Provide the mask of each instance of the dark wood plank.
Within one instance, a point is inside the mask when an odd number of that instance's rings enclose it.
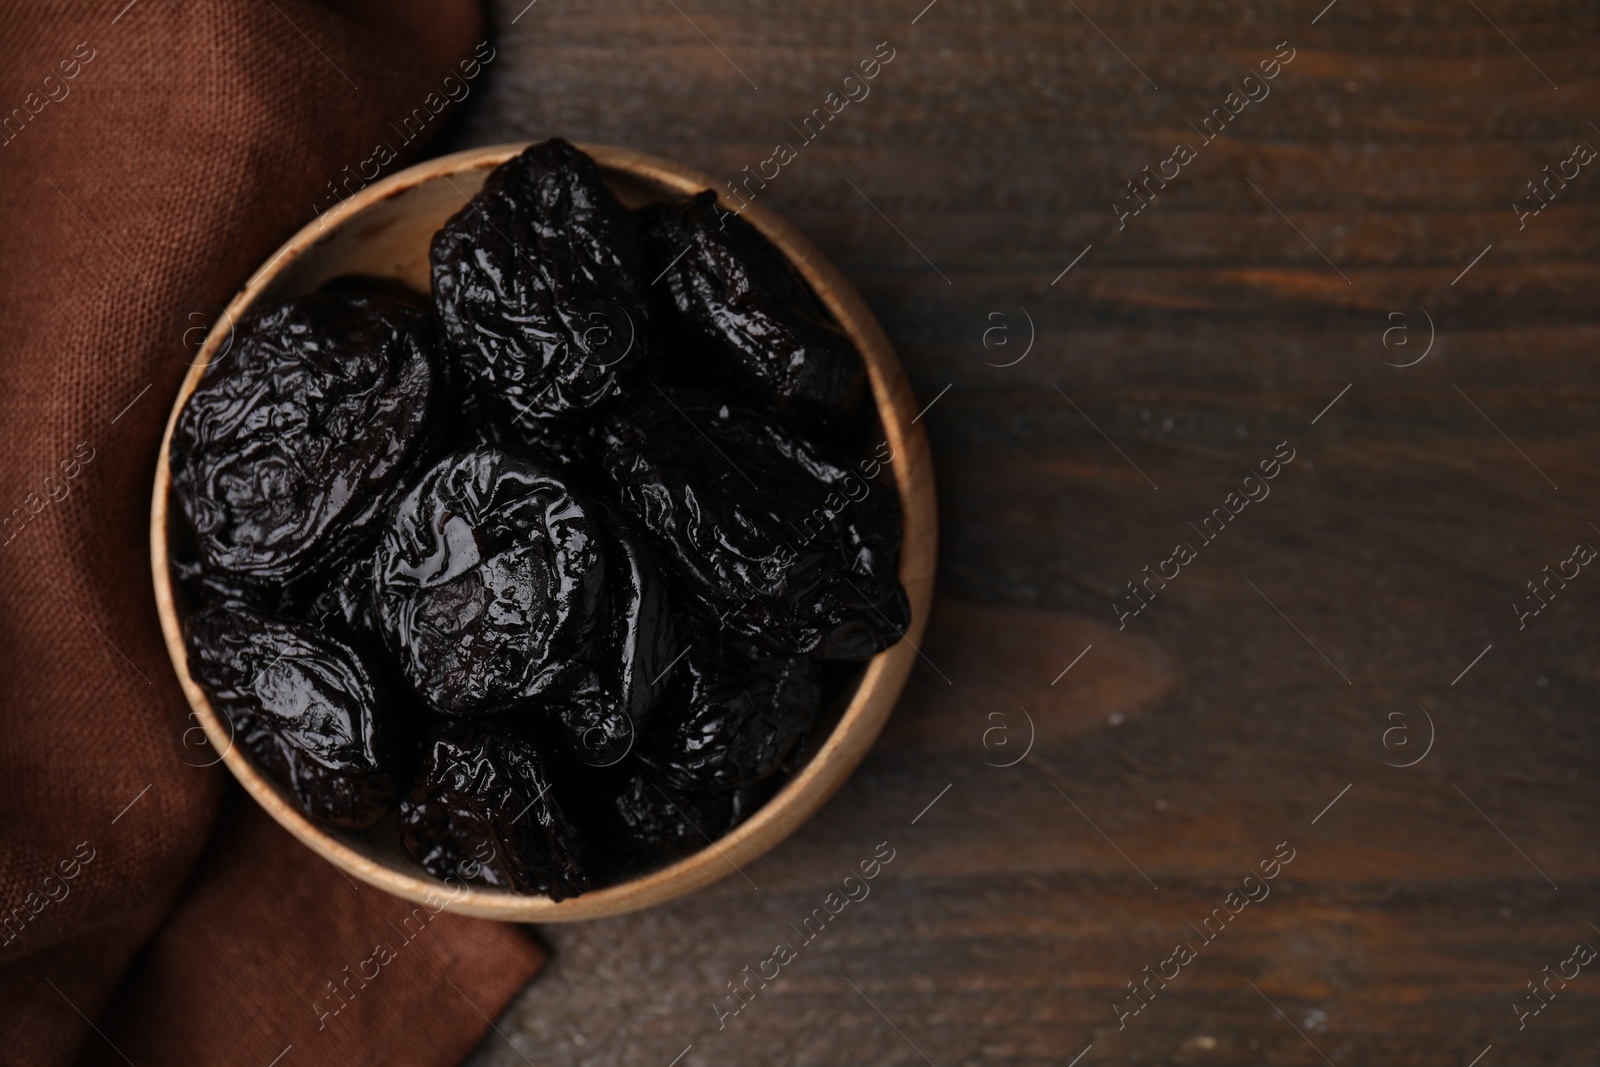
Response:
[[[877,5],[634,0],[497,2],[500,54],[453,139],[456,146],[559,135],[650,149],[731,180],[764,158],[880,40],[897,49],[865,99],[851,105],[759,194],[835,258],[883,320],[923,398],[952,387],[927,414],[943,508],[940,596],[919,667],[884,738],[842,793],[795,837],[754,866],[691,898],[641,915],[541,932],[556,954],[472,1062],[622,1064],[721,1064],[1095,1064],[1099,1063],[1469,1064],[1582,1064],[1600,1058],[1600,976],[1587,967],[1519,1030],[1514,1006],[1580,942],[1600,943],[1600,859],[1596,859],[1600,578],[1587,567],[1521,630],[1512,604],[1583,540],[1600,545],[1599,169],[1592,164],[1520,231],[1511,202],[1580,140],[1600,146],[1600,19],[1592,5],[1560,2],[1380,5],[1354,0],[1262,4],[937,1]],[[1144,211],[1119,230],[1111,199],[1177,142],[1285,39],[1296,58]],[[791,929],[884,840],[896,851],[866,900],[848,906],[808,945]],[[1296,458],[1208,545],[1192,529],[1283,441]],[[1284,841],[1295,859],[1209,943],[1194,928]],[[1197,557],[1123,630],[1112,599],[1186,540]],[[720,1029],[714,1004],[782,940],[798,945],[797,958]],[[1119,1030],[1118,1004],[1183,941],[1198,954]]]

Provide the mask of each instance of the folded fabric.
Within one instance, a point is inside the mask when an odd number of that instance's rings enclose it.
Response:
[[[432,1064],[458,1063],[543,959],[521,930],[419,908],[349,879],[278,828],[239,791],[201,743],[169,665],[153,607],[147,539],[151,479],[161,433],[179,383],[222,305],[279,243],[361,185],[395,169],[445,122],[465,75],[493,59],[474,0],[265,0],[30,0],[0,3],[0,184],[7,216],[0,230],[0,582],[0,998],[0,1062],[179,1064]]]

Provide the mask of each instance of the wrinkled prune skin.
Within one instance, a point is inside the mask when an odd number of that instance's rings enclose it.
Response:
[[[910,620],[909,603],[896,575],[902,525],[894,488],[863,480],[762,416],[703,394],[653,389],[653,394],[607,421],[603,463],[624,504],[647,529],[661,559],[725,625],[779,654],[853,660],[866,659],[899,640]]]
[[[715,193],[708,191],[673,203],[651,205],[641,211],[644,246],[644,277],[656,277],[690,336],[753,395],[788,416],[802,421],[841,423],[855,415],[864,393],[865,367],[857,351],[786,258],[755,227],[717,205]]]
[[[653,726],[640,746],[639,757],[681,788],[707,791],[732,789],[756,784],[776,771],[809,728],[822,702],[816,660],[775,656],[761,651],[747,640],[709,626],[689,626],[684,635],[688,643]]]
[[[519,892],[544,894],[557,901],[586,891],[592,883],[581,859],[578,831],[559,805],[544,758],[536,741],[513,721],[502,718],[442,722],[429,737],[414,787],[400,804],[401,842],[424,868],[441,878],[460,877]]]
[[[273,615],[293,615],[293,605],[282,587],[277,588],[256,586],[205,570],[198,560],[173,557],[172,570],[188,602],[195,610],[216,604],[237,604]]]
[[[326,583],[300,614],[314,625],[323,628],[339,624],[369,642],[382,646],[382,632],[376,620],[372,605],[376,556],[370,552],[338,565],[326,578]]]
[[[373,611],[387,647],[413,688],[435,709],[445,714],[469,717],[515,710],[581,674],[594,661],[596,637],[603,632],[607,616],[604,535],[588,505],[578,499],[559,475],[527,458],[488,446],[450,453],[425,472],[394,509],[375,553]]]
[[[782,786],[776,775],[750,787],[712,792],[685,790],[632,754],[610,767],[586,766],[576,761],[552,756],[547,762],[556,795],[581,836],[583,865],[595,884],[611,884],[709,846],[761,808]],[[550,737],[548,729],[534,725],[538,737]],[[551,738],[543,744],[561,746],[561,741]]]
[[[565,727],[569,749],[578,760],[590,766],[603,767],[617,763],[631,751],[668,683],[678,654],[678,643],[664,576],[643,535],[615,509],[602,506],[598,510],[609,533],[608,576],[610,587],[610,609],[607,631],[597,639],[598,653],[594,666],[570,692],[551,701],[550,710]]]
[[[361,828],[374,824],[392,808],[402,789],[409,759],[408,715],[401,696],[380,682],[353,644],[302,622],[273,617],[239,604],[217,604],[190,616],[186,628],[190,670],[232,727],[234,742],[310,816],[340,827]]]
[[[535,145],[491,171],[482,190],[435,235],[431,249],[433,293],[447,341],[475,388],[508,427],[517,420],[580,412],[613,397],[644,355],[646,321],[635,275],[639,254],[635,220],[604,184],[597,164],[564,140],[554,139]]]
[[[704,793],[679,789],[646,767],[638,767],[625,777],[621,788],[611,800],[609,813],[616,846],[633,862],[663,862],[697,852],[726,833],[734,825],[735,806],[733,796],[727,793]]]
[[[504,447],[525,452],[537,460],[580,478],[592,480],[592,472],[597,469],[593,456],[593,434],[590,426],[557,417],[535,419],[530,417],[516,419],[509,423],[487,418],[482,425],[484,439]]]
[[[423,299],[355,283],[274,303],[240,326],[240,335],[226,357],[211,366],[178,417],[171,441],[172,487],[193,530],[207,571],[263,587],[295,583],[368,542],[402,477],[426,446],[429,426],[442,402],[443,374],[437,356],[437,324]]]
[[[590,785],[591,802],[597,810],[588,814],[585,829],[597,844],[595,860],[613,877],[622,877],[695,853],[709,846],[759,810],[776,791],[772,779],[749,787],[713,792],[683,790],[649,766],[629,761],[601,786]]]

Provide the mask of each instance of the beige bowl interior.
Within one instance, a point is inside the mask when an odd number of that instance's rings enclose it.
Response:
[[[489,170],[527,147],[520,144],[477,149],[427,161],[361,190],[296,234],[247,282],[214,328],[175,400],[160,450],[152,503],[151,548],[156,599],[167,648],[182,688],[211,745],[254,798],[292,834],[346,873],[406,899],[473,915],[512,921],[569,921],[626,913],[674,898],[737,871],[776,845],[815,812],[852,772],[880,732],[915,660],[931,602],[936,545],[933,477],[913,395],[885,335],[852,286],[810,243],[775,215],[754,204],[742,214],[785,252],[840,322],[864,357],[888,445],[906,527],[900,571],[914,614],[905,638],[867,663],[835,726],[802,769],[755,815],[701,851],[653,872],[561,902],[435,878],[410,859],[398,845],[392,818],[365,832],[328,830],[310,821],[230,743],[229,730],[188,672],[182,636],[183,603],[169,569],[169,443],[177,414],[196,387],[207,363],[227,351],[231,326],[258,300],[306,293],[337,275],[360,273],[396,278],[421,291],[429,290],[429,246],[432,235],[479,190]],[[581,145],[601,165],[607,181],[629,207],[716,187],[710,178],[647,155],[605,146]]]

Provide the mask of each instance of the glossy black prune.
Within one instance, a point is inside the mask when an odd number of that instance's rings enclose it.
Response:
[[[326,583],[299,614],[320,628],[340,624],[369,643],[382,645],[382,636],[372,608],[373,574],[376,563],[374,554],[369,552],[337,565],[326,576]]]
[[[354,283],[270,304],[242,325],[234,347],[210,368],[180,414],[171,439],[172,488],[192,528],[207,571],[261,586],[292,584],[341,558],[371,536],[401,477],[426,445],[428,427],[442,401],[436,324],[424,300]]]
[[[678,644],[664,577],[642,534],[616,511],[603,506],[598,510],[610,535],[607,576],[610,586],[610,610],[607,631],[597,639],[598,654],[595,664],[569,692],[552,700],[549,707],[565,728],[569,747],[575,757],[589,766],[611,766],[629,753],[667,685],[678,654]]]
[[[602,181],[598,165],[565,141],[556,139],[537,144],[492,171],[482,190],[435,235],[431,249],[433,293],[448,342],[478,392],[509,428],[521,420],[581,412],[613,396],[643,355],[645,318],[635,277],[639,247],[634,219]]]
[[[539,418],[519,418],[508,423],[490,416],[475,403],[466,414],[471,444],[486,443],[502,448],[525,453],[542,464],[586,481],[592,481],[598,468],[594,458],[593,427],[589,423],[561,417]]]
[[[652,389],[652,394],[607,422],[603,463],[624,504],[645,525],[662,560],[725,625],[777,653],[864,660],[899,640],[910,618],[909,603],[896,575],[901,533],[899,505],[893,487],[865,479],[821,456],[815,448],[759,415],[704,394]]]
[[[701,850],[727,832],[734,825],[735,808],[734,797],[728,793],[695,792],[677,787],[646,767],[637,767],[626,775],[621,789],[611,798],[609,814],[615,844],[633,862],[659,862],[674,859]]]
[[[594,860],[610,877],[625,877],[708,848],[760,809],[776,790],[774,778],[743,788],[710,792],[683,789],[648,766],[629,760],[598,784],[591,782],[586,791],[593,809],[585,813],[584,831],[596,844]]]
[[[687,331],[716,361],[717,369],[729,373],[754,394],[783,413],[807,421],[846,421],[858,410],[864,390],[865,370],[861,356],[782,253],[748,222],[717,206],[715,193],[709,191],[669,204],[655,204],[643,209],[644,277],[660,277],[660,282]]]
[[[257,586],[206,570],[198,559],[174,557],[171,564],[173,573],[188,602],[196,609],[222,603],[238,604],[275,615],[293,615],[293,608],[283,588]]]
[[[334,825],[352,828],[371,826],[391,809],[404,785],[410,742],[402,697],[384,686],[351,643],[303,622],[273,617],[236,603],[210,606],[188,618],[186,632],[191,674],[207,691],[214,707],[230,722],[234,740],[308,815]]]
[[[375,553],[373,611],[388,649],[415,690],[438,712],[469,717],[526,708],[530,701],[574,679],[595,660],[595,639],[603,630],[607,617],[604,537],[588,506],[576,498],[560,476],[527,458],[486,446],[449,454],[424,473],[394,509]]]
[[[821,702],[816,660],[764,654],[747,640],[707,624],[685,628],[686,647],[653,725],[640,745],[639,758],[662,772],[672,783],[686,789],[723,790],[752,785],[775,772],[813,722]]]
[[[501,718],[442,722],[430,736],[415,785],[400,805],[401,842],[425,869],[442,878],[465,878],[524,893],[542,893],[557,901],[586,891],[592,882],[582,862],[578,832],[560,806],[543,756],[536,741],[513,720]]]

